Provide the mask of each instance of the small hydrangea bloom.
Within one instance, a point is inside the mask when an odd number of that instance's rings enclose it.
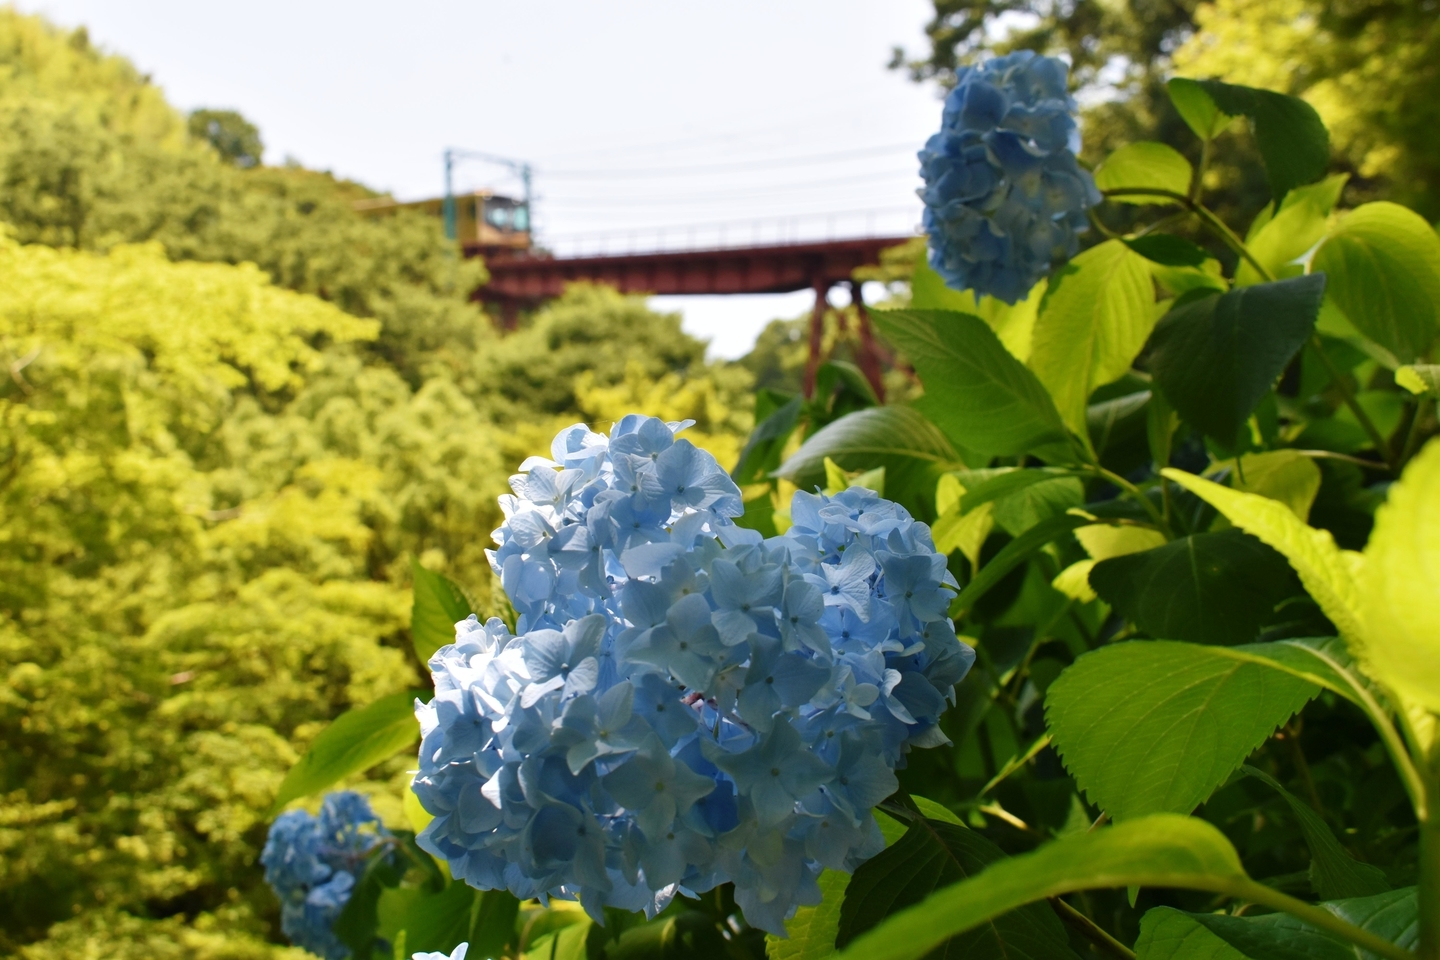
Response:
[[[946,97],[941,128],[918,154],[925,186],[918,191],[925,205],[923,223],[930,240],[930,263],[949,286],[1016,303],[1049,271],[1053,263],[1073,257],[1078,249],[1077,234],[1087,228],[1085,210],[1101,200],[1092,178],[1077,162],[1080,139],[1075,116],[1077,104],[1067,91],[1067,67],[1062,61],[1026,50],[958,70],[956,87]]]
[[[506,888],[521,899],[576,898],[598,922],[606,907],[657,913],[677,894],[696,895],[732,880],[748,923],[779,934],[797,905],[818,902],[821,868],[851,870],[885,847],[871,809],[898,787],[894,772],[910,748],[948,743],[937,722],[974,656],[956,637],[945,610],[955,585],[924,524],[871,491],[856,487],[834,496],[796,493],[789,532],[767,540],[733,522],[742,511],[740,492],[713,457],[676,435],[686,424],[628,415],[606,437],[577,424],[557,436],[549,458],[530,458],[513,479],[491,560],[519,616],[514,637],[498,619],[460,621],[455,639],[429,660],[437,695],[417,708],[423,738],[413,791],[434,818],[417,839],[422,848],[447,861],[452,874],[481,889]]]
[[[373,848],[389,836],[363,796],[350,790],[326,795],[318,817],[300,809],[285,812],[272,825],[260,859],[265,871],[265,878],[281,902],[282,930],[292,942],[327,960],[345,960],[351,952],[333,933],[333,924],[348,903],[358,876]]]

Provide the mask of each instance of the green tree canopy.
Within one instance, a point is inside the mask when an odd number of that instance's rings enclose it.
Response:
[[[209,142],[221,157],[239,167],[248,168],[260,164],[264,149],[258,128],[236,111],[226,110],[198,109],[188,115],[188,128],[192,137]]]

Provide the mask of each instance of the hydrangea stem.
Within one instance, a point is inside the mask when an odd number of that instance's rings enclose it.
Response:
[[[1248,249],[1243,241],[1216,215],[1202,204],[1184,194],[1156,188],[1121,188],[1101,192],[1107,197],[1138,196],[1152,196],[1167,199],[1183,207],[1195,216],[1239,256],[1245,260],[1267,281],[1274,281],[1275,277]]]
[[[1440,821],[1433,814],[1420,823],[1419,870],[1418,884],[1419,932],[1418,955],[1422,960],[1440,960]],[[1432,776],[1432,788],[1438,778]]]
[[[1318,335],[1312,335],[1310,346],[1325,368],[1333,384],[1341,394],[1343,400],[1371,441],[1389,469],[1398,474],[1398,465],[1395,460],[1392,450],[1372,420],[1359,404],[1354,392],[1350,390],[1349,384],[1345,382],[1344,375],[1334,364],[1325,351],[1322,343]]]
[[[1171,533],[1168,523],[1163,515],[1146,494],[1135,485],[1121,476],[1097,464],[1091,464],[1092,468],[1099,476],[1123,490],[1146,511],[1162,533],[1169,537]]]
[[[1103,953],[1121,960],[1136,960],[1136,954],[1096,924],[1092,920],[1059,897],[1052,897],[1048,899],[1052,908],[1062,921],[1089,940]]]
[[[1418,450],[1423,433],[1422,428],[1422,422],[1428,412],[1433,406],[1433,401],[1426,397],[1421,397],[1416,405],[1399,461],[1401,466],[1408,462]]]

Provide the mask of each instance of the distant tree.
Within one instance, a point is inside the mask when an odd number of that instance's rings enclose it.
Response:
[[[1349,203],[1386,198],[1414,207],[1431,221],[1440,218],[1440,4],[1434,0],[1216,0],[1196,10],[1197,31],[1173,56],[1175,68],[1189,76],[1222,75],[1232,82],[1268,88],[1304,97],[1318,110],[1330,131],[1336,160],[1352,174]]]
[[[924,28],[931,49],[918,55],[896,46],[890,66],[894,69],[907,69],[915,81],[935,80],[949,87],[956,69],[982,52],[1031,49],[1053,55],[1066,54],[1072,65],[1072,78],[1080,87],[1103,83],[1133,95],[1167,55],[1175,50],[1193,30],[1198,0],[1123,0],[1114,3],[1090,0],[1060,3],[1049,0],[934,0],[935,15]]]
[[[238,112],[230,110],[197,109],[188,115],[188,127],[192,137],[208,142],[223,158],[241,168],[257,166],[261,161],[264,147],[257,127],[248,121]]]

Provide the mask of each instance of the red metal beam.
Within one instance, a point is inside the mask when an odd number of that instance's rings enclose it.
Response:
[[[491,280],[476,293],[480,299],[507,305],[534,303],[559,296],[567,283],[582,280],[606,283],[623,292],[653,294],[724,294],[788,292],[849,281],[855,268],[878,263],[880,251],[911,239],[903,236],[731,248],[565,258],[494,253],[486,258]]]

